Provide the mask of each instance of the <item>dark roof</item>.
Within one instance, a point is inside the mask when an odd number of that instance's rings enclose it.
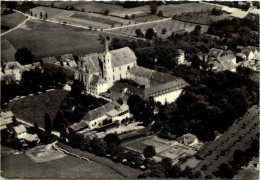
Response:
[[[58,60],[54,57],[46,57],[48,58],[44,58],[41,60],[43,63],[48,62],[54,63]]]
[[[133,51],[128,47],[123,47],[125,48],[122,48],[110,51],[112,62],[112,68],[118,67],[123,65],[131,63],[136,61],[136,57]],[[98,54],[89,54],[82,58],[83,61],[85,61],[86,69],[87,70],[91,73],[101,72],[102,71],[103,55],[102,53]]]
[[[62,60],[63,62],[69,60],[67,59],[71,60],[75,60],[72,54],[64,54],[66,55],[62,55],[60,58],[61,62]]]
[[[114,101],[111,102],[106,104],[102,106],[90,111],[84,116],[82,120],[86,121],[88,122],[96,119],[105,115],[106,115],[106,112],[110,111],[116,107],[116,106],[120,106],[120,104],[118,102]]]
[[[85,121],[81,121],[77,123],[75,123],[69,127],[74,131],[77,131],[87,127],[88,125]]]
[[[208,57],[212,57],[217,58],[222,54],[223,50],[212,48],[208,54]]]
[[[148,88],[142,88],[130,85],[130,84],[119,82],[115,82],[114,86],[112,86],[111,90],[113,91],[122,92],[124,88],[125,90],[126,88],[125,94],[132,95],[136,94],[145,99],[150,98],[148,97],[153,96],[155,97],[160,95],[163,94],[181,89],[189,85],[188,83],[181,78],[172,76],[175,78],[172,81],[160,84],[159,85]]]
[[[94,74],[91,78],[90,81],[91,84],[102,84],[107,82],[103,79],[103,78],[99,76]]]
[[[162,83],[171,82],[169,81],[173,81],[178,77],[175,77],[169,74],[158,72],[157,71],[146,68],[139,66],[133,66],[128,72],[132,74],[133,74],[144,77],[148,78],[152,80],[158,81]]]

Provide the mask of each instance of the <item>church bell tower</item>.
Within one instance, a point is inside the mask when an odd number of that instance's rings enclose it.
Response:
[[[103,62],[103,78],[107,81],[108,87],[109,89],[113,84],[113,77],[112,64],[112,60],[111,55],[109,51],[108,44],[106,37],[104,37],[105,40],[104,45]]]

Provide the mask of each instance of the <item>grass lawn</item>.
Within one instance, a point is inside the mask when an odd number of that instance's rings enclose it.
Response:
[[[13,46],[9,41],[10,40],[5,39],[2,39],[1,42],[1,63],[2,65],[7,62],[12,61],[15,59],[14,55],[16,51],[16,50]]]
[[[100,42],[99,37],[99,33],[82,29],[51,23],[34,20],[30,20],[26,22],[26,27],[20,28],[7,34],[2,37],[2,40],[5,39],[9,40],[13,46],[17,49],[24,47],[28,49],[34,54],[37,59],[50,56],[57,56],[69,53],[80,55],[97,52],[98,53],[103,51],[103,46]]]
[[[5,178],[62,178],[66,178],[70,179],[75,178],[94,179],[113,178],[123,178],[121,176],[108,167],[92,161],[88,162],[75,157],[69,156],[47,162],[36,163],[27,156],[23,150],[23,154],[15,155],[12,154],[1,157],[1,172],[2,170],[1,176]]]
[[[112,160],[105,157],[101,157],[94,154],[90,153],[86,151],[81,151],[80,149],[76,149],[62,143],[58,143],[58,147],[59,146],[68,151],[87,158],[91,160],[92,161],[99,163],[107,167],[109,167],[122,176],[122,177],[127,178],[136,178],[140,173],[141,175],[142,171],[138,169],[135,169],[125,165],[120,164],[122,163],[112,161]]]
[[[31,96],[11,102],[7,105],[7,109],[9,109],[13,112],[16,117],[20,119],[28,122],[33,124],[37,123],[39,127],[44,127],[44,117],[46,111],[49,114],[51,119],[53,120],[57,112],[62,101],[66,96],[68,92],[69,91],[59,90],[54,90],[56,91],[52,91],[45,93],[44,93],[37,95]]]
[[[104,15],[104,18],[98,17],[89,16],[88,14],[79,13],[75,13],[75,14],[70,17],[76,18],[88,20],[96,22],[98,22],[106,24],[113,25],[119,23],[118,21],[110,20],[111,19],[106,19]]]
[[[26,19],[27,19],[27,17],[19,13],[14,12],[14,13],[9,14],[5,15],[1,15],[1,26],[4,26],[9,28],[10,29],[14,28],[15,27]]]

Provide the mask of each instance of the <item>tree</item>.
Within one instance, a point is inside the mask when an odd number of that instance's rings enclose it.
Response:
[[[42,18],[42,12],[40,12],[40,18]]]
[[[162,165],[160,164],[158,164],[152,167],[150,176],[152,177],[163,178],[165,177],[164,169]]]
[[[114,156],[116,153],[117,149],[117,145],[116,145],[113,143],[112,143],[108,145],[107,153],[111,155],[112,156]]]
[[[150,3],[150,13],[153,15],[155,15],[157,11],[158,7],[156,3],[155,2],[151,2],[153,3]]]
[[[145,36],[146,39],[153,39],[153,38],[156,34],[155,30],[152,28],[148,28],[150,29],[147,29]]]
[[[45,15],[45,19],[49,18],[48,17],[47,12]]]
[[[104,13],[104,15],[107,15],[105,16],[109,15],[109,10],[105,10]]]
[[[107,134],[104,139],[107,144],[109,145],[113,143],[118,146],[121,144],[121,140],[119,138],[117,134],[113,133],[114,134],[111,133],[109,134]]]
[[[171,176],[172,163],[172,159],[168,158],[163,158],[161,162],[162,166],[163,166],[165,175],[167,178]]]
[[[147,158],[151,158],[156,155],[156,152],[154,147],[152,146],[147,146],[143,151],[143,153],[146,159]]]
[[[137,37],[140,37],[142,32],[141,29],[136,29],[136,31],[135,32]]]
[[[77,99],[81,94],[81,93],[85,88],[83,82],[78,80],[74,80],[72,85],[71,88],[71,92],[70,92],[72,96],[73,97]]]
[[[45,133],[48,139],[49,138],[50,138],[52,130],[52,126],[51,121],[49,114],[48,115],[45,111],[45,121],[44,119],[45,127]]]
[[[161,131],[162,127],[162,122],[161,121],[157,121],[152,125],[151,130],[155,133],[156,133],[160,131]]]
[[[127,15],[125,15],[125,19],[129,19],[129,16]]]
[[[86,136],[86,138],[85,136],[81,144],[80,149],[82,150],[86,150],[90,147],[91,141],[90,137]]]
[[[163,17],[163,14],[161,10],[160,10],[157,15],[157,16],[162,17]]]
[[[162,29],[162,34],[165,34],[167,31],[167,29],[165,28]]]
[[[28,64],[32,64],[34,60],[34,55],[32,55],[32,54],[27,48],[23,47],[23,48],[17,50],[15,54],[15,60],[19,62],[22,65]]]
[[[30,10],[30,15],[33,16],[32,10],[31,12]]]
[[[12,117],[12,122],[14,126],[17,126],[18,124],[17,120],[15,116]]]

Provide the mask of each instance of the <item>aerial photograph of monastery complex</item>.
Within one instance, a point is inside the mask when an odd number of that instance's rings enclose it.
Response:
[[[259,75],[260,68],[259,35],[259,1],[1,1],[1,109],[0,113],[1,127],[1,165],[0,172],[1,178],[30,179],[34,178],[47,179],[128,179],[147,178],[194,179],[235,179],[258,180],[260,171],[259,158]]]

